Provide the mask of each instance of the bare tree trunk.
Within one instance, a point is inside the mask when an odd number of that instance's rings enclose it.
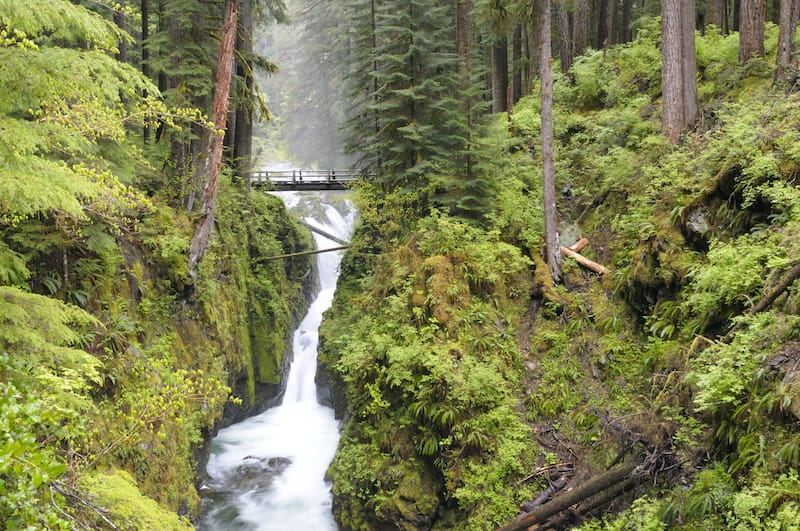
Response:
[[[217,198],[218,182],[222,157],[223,133],[226,127],[234,48],[237,30],[238,0],[226,0],[224,21],[221,36],[215,83],[213,114],[213,120],[216,131],[210,133],[209,145],[202,171],[205,183],[198,222],[190,245],[188,266],[190,274],[194,277],[197,265],[203,256],[207,248],[213,224]]]
[[[610,29],[608,25],[608,18],[607,14],[608,10],[608,0],[598,0],[597,27],[597,35],[596,48],[599,50],[603,49],[610,44],[610,39],[609,35]]]
[[[572,66],[573,60],[573,53],[571,39],[570,16],[569,12],[564,4],[564,0],[557,0],[556,4],[557,14],[557,31],[561,72],[566,74]]]
[[[683,70],[682,63],[683,55],[681,41],[682,34],[681,29],[682,15],[681,4],[683,0],[663,0],[661,11],[662,37],[662,102],[663,106],[662,129],[670,142],[677,143],[684,128],[683,87]]]
[[[119,0],[119,9],[114,10],[113,18],[115,23],[123,32],[127,32],[127,24],[124,12],[125,4],[125,0]],[[119,61],[124,63],[127,62],[127,42],[124,38],[120,40],[119,47],[119,51],[116,57]]]
[[[713,24],[723,33],[725,28],[723,22],[724,8],[724,4],[727,0],[710,0],[708,4],[708,9],[706,17],[706,24]]]
[[[764,56],[765,6],[765,0],[742,0],[741,5],[739,62],[744,63],[756,55]]]
[[[150,79],[151,73],[150,63],[149,34],[149,0],[141,0],[141,60],[141,67],[142,73],[146,78]],[[151,132],[149,126],[145,125],[143,132],[143,141],[146,145],[149,141]],[[144,96],[147,97],[146,91]]]
[[[632,41],[633,37],[631,25],[631,17],[633,0],[623,0],[622,5],[622,13],[620,27],[620,38],[619,42],[626,43]]]
[[[531,0],[531,11],[532,15],[529,36],[529,56],[529,67],[527,76],[528,78],[528,91],[533,86],[534,80],[538,77],[540,70],[541,46],[542,4],[544,0]]]
[[[573,31],[572,40],[574,56],[582,55],[586,50],[588,46],[588,21],[589,7],[588,0],[574,0],[573,4],[574,8],[573,17]]]
[[[522,80],[522,24],[515,24],[514,28],[512,46],[512,70],[513,74],[512,79],[512,106],[518,102],[522,96],[523,91]]]
[[[695,0],[682,0],[681,5],[681,37],[680,42],[682,47],[681,54],[682,82],[683,114],[683,129],[685,130],[693,125],[697,117],[698,111],[698,98],[696,78],[695,26]]]
[[[252,160],[253,108],[253,86],[254,82],[252,68],[245,63],[243,59],[238,59],[237,64],[237,76],[244,81],[244,88],[242,100],[238,102],[235,115],[235,125],[230,126],[235,129],[233,148],[233,158],[235,163],[236,175],[241,179],[245,179],[247,172],[251,170]],[[253,19],[251,7],[251,0],[240,0],[239,28],[236,45],[237,49],[245,55],[253,54]]]
[[[800,0],[781,0],[780,13],[780,27],[775,74],[774,78],[776,83],[789,83],[793,81],[797,74],[797,64],[793,61],[794,47],[794,40],[800,12]]]
[[[459,86],[463,95],[463,108],[470,115],[472,106],[471,99],[466,93],[471,87],[472,81],[473,26],[472,0],[455,0],[456,6],[456,47],[459,58]]]
[[[546,259],[554,283],[560,282],[562,275],[560,257],[560,248],[558,238],[558,216],[556,205],[554,163],[554,147],[552,105],[553,107],[552,94],[553,85],[551,64],[551,0],[544,0],[542,14],[540,75],[541,89],[541,126],[542,148],[543,183]]]
[[[733,0],[733,26],[732,31],[740,31],[741,27],[741,10],[742,0]]]
[[[494,113],[505,112],[508,108],[508,84],[509,80],[508,69],[508,45],[507,38],[504,36],[499,38],[492,48],[492,83],[493,105],[492,110]]]

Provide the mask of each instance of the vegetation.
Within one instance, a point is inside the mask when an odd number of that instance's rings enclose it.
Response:
[[[157,85],[115,56],[130,38],[117,25],[84,7],[67,1],[21,2],[0,2],[0,88],[0,412],[0,529],[138,528],[177,529],[190,528],[189,517],[197,513],[197,456],[215,426],[258,407],[278,391],[285,366],[285,345],[293,319],[303,303],[302,282],[310,263],[299,259],[282,265],[257,263],[257,258],[308,248],[311,239],[290,220],[278,198],[247,194],[225,174],[222,179],[215,236],[193,282],[186,258],[193,224],[178,192],[186,174],[166,175],[159,170],[172,147],[144,142],[143,129],[159,124],[176,137],[208,123],[201,109],[175,106],[162,98]]]
[[[514,520],[522,503],[548,488],[547,469],[571,475],[575,487],[621,460],[639,460],[645,484],[616,497],[618,513],[600,517],[606,505],[582,513],[585,529],[748,528],[793,528],[798,503],[797,470],[797,254],[798,95],[773,86],[772,67],[778,28],[766,28],[766,56],[738,65],[737,37],[710,30],[696,39],[701,121],[674,144],[661,132],[660,26],[658,19],[647,19],[632,42],[578,57],[567,75],[556,76],[554,85],[555,169],[563,246],[582,233],[591,243],[584,253],[612,268],[613,274],[601,279],[564,259],[564,285],[553,287],[540,251],[543,240],[540,154],[528,147],[540,145],[539,98],[524,97],[509,116],[500,113],[484,141],[493,147],[495,188],[485,222],[478,224],[429,207],[430,191],[384,193],[371,184],[358,189],[361,225],[345,263],[334,307],[323,326],[321,369],[340,396],[338,407],[344,419],[339,453],[330,467],[338,522],[352,529],[491,529]],[[562,514],[558,525],[580,525]]]

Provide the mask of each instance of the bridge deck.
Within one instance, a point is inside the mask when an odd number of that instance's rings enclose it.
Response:
[[[345,170],[316,170],[296,169],[279,171],[267,170],[262,170],[250,173],[248,177],[251,186],[263,186],[268,185],[275,191],[321,190],[345,190],[352,183],[363,177],[362,173]]]

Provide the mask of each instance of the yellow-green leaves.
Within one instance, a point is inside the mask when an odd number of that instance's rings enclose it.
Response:
[[[80,46],[89,46],[107,51],[114,51],[123,36],[122,32],[112,23],[97,16],[85,8],[74,4],[66,0],[32,0],[28,1],[10,0],[0,0],[0,30],[13,37],[9,41],[0,34],[0,46],[17,45],[24,42],[28,47],[33,43],[44,43],[57,42]]]

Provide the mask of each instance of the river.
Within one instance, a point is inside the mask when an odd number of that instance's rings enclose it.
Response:
[[[339,438],[339,424],[332,409],[318,403],[315,381],[318,331],[324,312],[331,306],[342,252],[316,254],[319,277],[319,292],[293,336],[293,358],[282,403],[260,414],[221,430],[213,440],[206,470],[210,479],[203,492],[203,514],[196,528],[201,530],[292,531],[307,529],[321,531],[337,529],[331,512],[332,499],[330,483],[325,480],[325,473],[335,453]],[[355,213],[350,203],[330,201],[338,192],[280,192],[290,211],[298,213],[306,222],[343,239],[349,239]],[[315,233],[316,246],[321,249],[339,245]]]

